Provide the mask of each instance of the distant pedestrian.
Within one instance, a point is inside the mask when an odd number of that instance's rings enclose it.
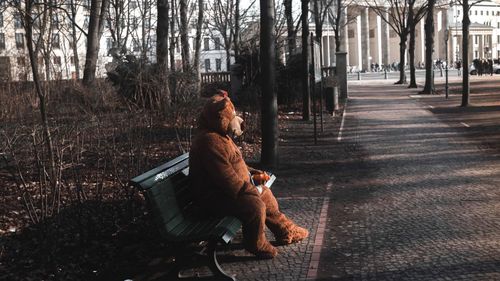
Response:
[[[490,59],[488,60],[488,64],[490,76],[493,76],[493,61],[494,60]]]
[[[461,62],[460,60],[456,62],[456,67],[458,72],[458,76],[462,75],[461,74]]]

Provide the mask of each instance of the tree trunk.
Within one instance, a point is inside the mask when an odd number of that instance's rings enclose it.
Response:
[[[406,47],[407,33],[400,35],[400,51],[399,49],[400,55],[400,65],[399,63],[400,79],[394,84],[403,84],[406,82],[405,65],[405,57]]]
[[[260,38],[260,60],[265,63],[261,63],[262,81],[261,87],[262,95],[262,116],[261,120],[262,136],[261,163],[265,168],[276,168],[278,164],[278,140],[279,130],[278,132],[277,95],[275,89],[275,37],[273,33],[274,29],[275,14],[274,9],[274,0],[260,0],[261,17],[260,20],[261,29]]]
[[[167,106],[170,105],[171,100],[168,79],[168,56],[169,14],[169,4],[168,0],[158,0],[157,5],[157,29],[156,27],[157,35],[157,43],[156,48],[157,62],[159,70],[160,78],[160,83],[166,86],[160,88],[161,93],[159,93]]]
[[[416,23],[414,18],[413,5],[410,5],[410,8],[408,14],[408,25],[410,30],[409,55],[410,77],[410,83],[408,87],[409,88],[417,88],[416,80],[415,65],[415,38]]]
[[[235,57],[237,60],[240,52],[239,40],[240,26],[240,0],[236,0],[235,2],[234,27],[234,49]]]
[[[470,92],[469,75],[469,59],[468,55],[469,49],[469,27],[470,23],[469,14],[469,8],[468,0],[463,0],[462,4],[464,13],[463,11],[462,32],[463,30],[462,37],[462,64],[463,68],[462,77],[463,77],[462,82],[462,99],[461,106],[465,107],[469,105],[469,96]]]
[[[433,70],[433,62],[432,57],[434,45],[434,20],[433,20],[435,0],[429,0],[427,14],[425,23],[424,27],[425,31],[425,66],[426,70],[425,75],[425,83],[424,88],[421,94],[432,94],[433,90],[433,78],[432,74]]]
[[[99,43],[102,32],[103,24],[101,21],[103,18],[107,8],[107,3],[109,3],[109,0],[91,0],[91,9],[90,14],[89,27],[87,39],[87,47],[86,60],[84,69],[83,82],[84,85],[89,86],[95,81],[96,73],[97,62],[99,50]]]
[[[190,69],[190,55],[188,35],[188,30],[187,7],[187,0],[179,0],[180,18],[180,27],[181,49],[182,63],[183,71],[187,73]]]
[[[32,8],[32,1],[27,1],[25,18],[24,19],[25,26],[27,47],[32,71],[33,79],[40,106],[40,113],[43,129],[44,141],[47,149],[47,153],[49,161],[49,173],[51,186],[53,194],[57,194],[59,185],[56,176],[57,173],[56,168],[56,161],[52,138],[48,121],[48,117],[46,101],[46,95],[41,86],[38,70],[37,54],[34,49],[33,42],[33,23],[31,18]],[[55,201],[51,206],[55,206]]]
[[[75,73],[76,79],[80,79],[80,70],[79,59],[77,41],[78,35],[75,22],[76,22],[76,16],[77,14],[76,5],[73,0],[71,0],[71,4],[70,2],[71,8],[72,26],[72,30],[71,39],[72,37],[71,48],[73,53],[75,69]]]
[[[171,10],[170,27],[170,33],[171,31],[170,40],[169,52],[170,60],[170,67],[171,71],[175,71],[176,67],[175,62],[175,45],[176,39],[175,32],[174,27],[175,29],[175,24],[176,12],[175,14],[176,8],[176,4],[175,0],[172,0]]]
[[[309,5],[309,0],[301,0],[301,8],[302,14],[301,18],[302,24],[302,72],[302,81],[303,101],[303,105],[302,116],[303,120],[308,121],[310,118],[311,107],[310,103],[309,80],[309,62],[308,47],[309,25],[308,17]]]
[[[293,16],[292,11],[292,0],[284,0],[285,15],[287,26],[287,38],[288,50],[289,54],[293,54],[296,48],[296,37],[295,33]]]
[[[193,66],[197,79],[197,88],[199,92],[201,89],[201,83],[200,64],[201,42],[203,22],[204,20],[203,13],[204,15],[204,1],[202,0],[198,0],[198,16],[196,28],[195,46],[195,50]]]
[[[162,75],[166,74],[168,69],[168,35],[169,29],[169,4],[168,0],[158,0],[157,5],[158,16],[157,23],[157,47],[156,45],[157,62]]]

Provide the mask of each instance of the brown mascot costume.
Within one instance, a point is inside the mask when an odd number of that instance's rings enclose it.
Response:
[[[203,209],[215,215],[229,216],[235,216],[243,222],[243,236],[245,249],[260,258],[274,258],[278,253],[277,249],[265,238],[265,225],[270,229],[279,244],[291,244],[302,240],[308,236],[308,231],[296,225],[279,210],[278,204],[270,189],[261,184],[261,192],[251,183],[250,174],[263,173],[247,166],[240,151],[231,138],[232,135],[241,135],[240,125],[244,121],[236,115],[235,108],[225,91],[219,90],[206,104],[201,113],[199,121],[199,131],[192,144],[189,161],[191,182],[191,187],[197,201]]]

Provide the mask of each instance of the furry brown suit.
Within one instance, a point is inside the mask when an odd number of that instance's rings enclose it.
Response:
[[[235,216],[243,222],[243,233],[245,249],[261,258],[274,258],[278,253],[277,249],[270,244],[266,238],[264,230],[266,225],[271,231],[279,243],[288,244],[300,241],[308,236],[307,230],[297,226],[280,211],[278,204],[272,192],[265,186],[261,194],[250,180],[250,172],[261,172],[248,167],[243,159],[240,151],[229,135],[235,129],[230,126],[236,117],[234,106],[225,93],[220,93],[210,99],[201,112],[199,123],[199,131],[192,144],[189,161],[191,183],[191,187],[198,201],[206,211],[216,215],[228,215]]]

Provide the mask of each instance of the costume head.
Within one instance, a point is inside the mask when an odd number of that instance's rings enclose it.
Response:
[[[243,123],[243,119],[236,115],[235,107],[228,96],[228,92],[221,90],[217,90],[216,94],[210,98],[203,108],[200,118],[200,128],[218,132],[219,134],[234,136],[241,136],[243,132],[242,123]]]

